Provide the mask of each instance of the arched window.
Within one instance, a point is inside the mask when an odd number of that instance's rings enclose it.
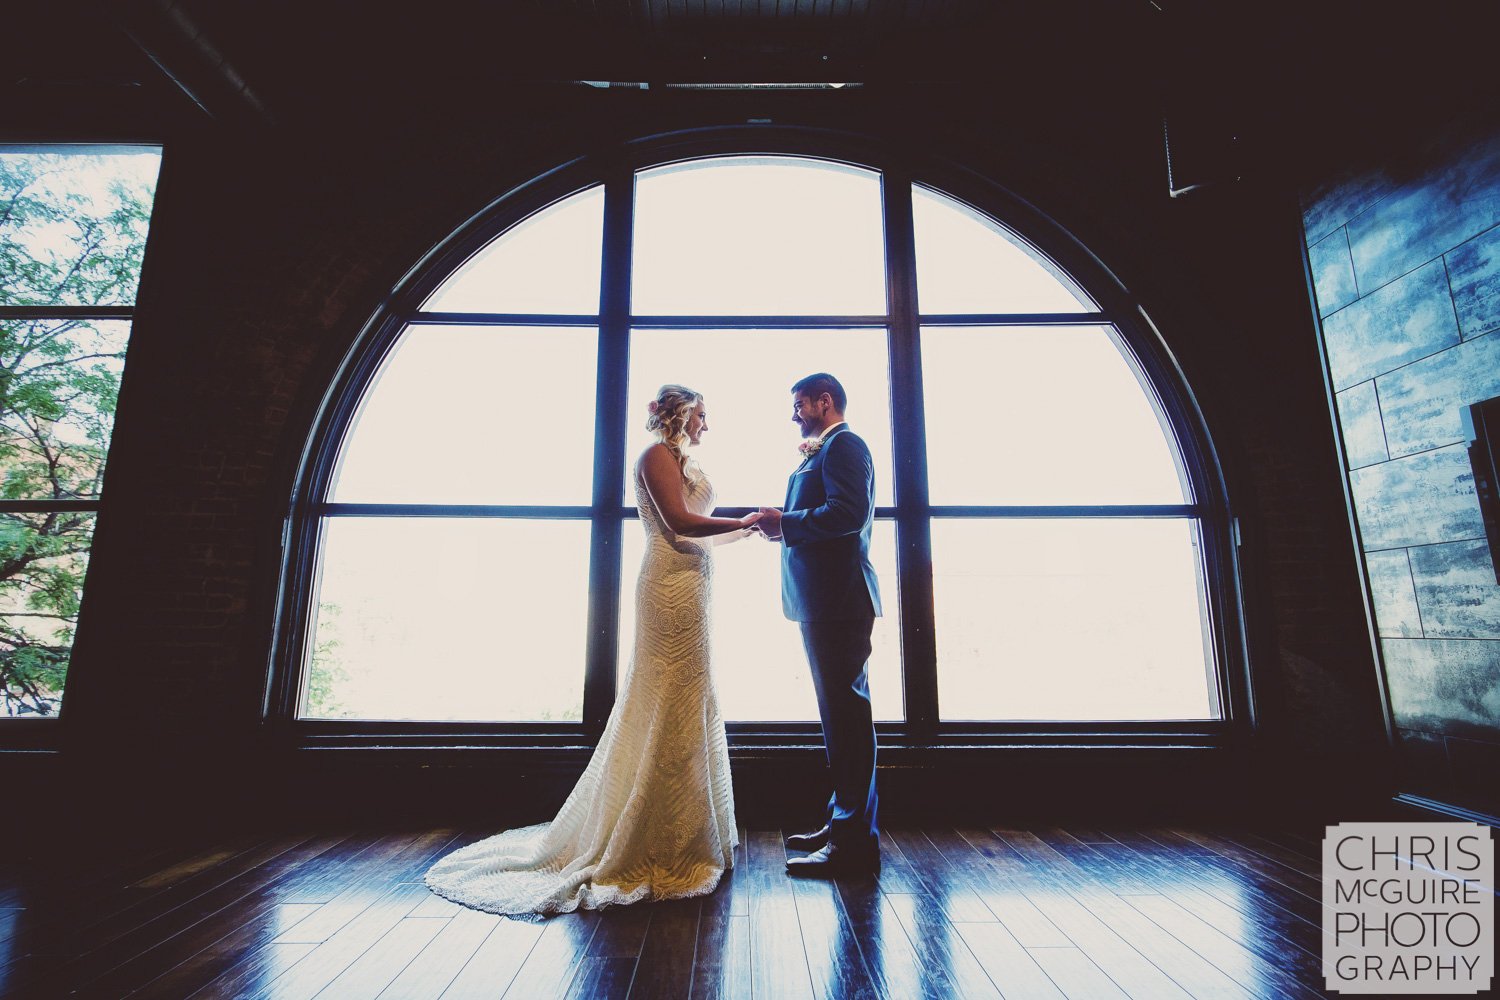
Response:
[[[1133,724],[1138,732],[1211,729],[1226,718],[1228,519],[1190,395],[1121,288],[1082,251],[1063,262],[1069,240],[1048,221],[998,192],[988,210],[940,177],[915,176],[865,157],[641,149],[637,164],[562,171],[528,197],[507,197],[423,261],[370,328],[322,420],[285,576],[283,713],[315,733],[354,733],[382,725],[537,735],[598,732],[628,660],[635,574],[644,550],[628,470],[645,444],[644,403],[662,382],[682,382],[705,393],[712,430],[697,453],[729,512],[779,503],[797,456],[789,387],[806,373],[831,370],[848,388],[850,422],[872,446],[878,485],[873,557],[886,598],[870,670],[877,719],[888,734]],[[816,711],[796,628],[780,616],[777,546],[752,538],[717,553],[714,666],[727,718],[737,732],[797,733],[815,725]]]

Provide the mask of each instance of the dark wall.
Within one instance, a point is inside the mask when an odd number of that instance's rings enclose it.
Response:
[[[508,787],[556,803],[559,784],[497,764],[443,771],[290,759],[262,742],[260,715],[268,668],[277,545],[297,457],[333,369],[385,293],[428,248],[510,186],[570,156],[639,134],[761,117],[867,133],[976,167],[1051,214],[1113,269],[1158,324],[1203,407],[1241,518],[1255,723],[1249,757],[1254,788],[1286,804],[1330,792],[1353,799],[1383,791],[1391,780],[1368,638],[1301,257],[1302,233],[1293,186],[1267,176],[1168,198],[1159,117],[1102,107],[1091,119],[1028,109],[1023,95],[918,88],[746,97],[516,87],[491,105],[382,122],[378,109],[315,129],[229,136],[207,127],[169,138],[64,714],[64,753],[39,783],[42,791],[116,816],[174,809],[224,812],[414,798],[436,807]],[[1112,787],[1115,801],[1192,804],[1205,789],[1249,805],[1242,778],[1226,766],[1132,765],[1106,753],[1069,760],[1072,798]],[[1052,764],[1017,755],[975,761],[936,786],[1003,814],[1023,787],[1043,795]],[[774,802],[778,764],[747,762],[736,770],[741,798]],[[923,788],[924,781],[892,774],[893,787]]]
[[[1459,410],[1500,394],[1500,135],[1500,119],[1488,113],[1433,120],[1403,141],[1362,150],[1304,195],[1304,224],[1321,323],[1391,710],[1397,730],[1402,790],[1495,814],[1500,802],[1500,592],[1480,509]]]

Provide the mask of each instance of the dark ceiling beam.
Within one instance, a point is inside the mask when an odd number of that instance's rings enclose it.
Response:
[[[200,26],[177,0],[126,0],[102,4],[111,19],[192,102],[213,120],[226,124],[274,125],[277,119],[248,83],[206,35]]]

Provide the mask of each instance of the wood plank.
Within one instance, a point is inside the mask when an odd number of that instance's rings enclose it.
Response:
[[[150,987],[140,996],[170,1000],[190,996],[192,1000],[228,1000],[257,992],[267,983],[279,977],[318,947],[314,944],[272,944],[256,951],[248,960],[231,966],[196,992],[189,994],[169,992],[159,992]]]
[[[722,998],[749,998],[751,989],[749,940],[748,833],[742,826],[738,832],[739,842],[734,851],[734,867],[723,875],[716,891],[701,900],[696,946],[693,962],[692,993],[693,1000],[718,1000]]]
[[[655,910],[649,902],[622,906],[610,906],[599,911],[599,924],[589,944],[588,956],[599,958],[638,958]]]
[[[517,974],[503,994],[492,983],[479,995],[488,998],[502,996],[508,1000],[530,1000],[535,997],[556,996],[564,994],[587,954],[591,940],[598,926],[599,916],[598,911],[577,911],[558,915],[549,919],[536,943],[524,960]]]
[[[219,931],[206,940],[194,938],[174,939],[184,931],[251,892],[279,879],[286,871],[328,849],[331,839],[309,841],[192,899],[182,900],[192,889],[166,890],[158,904],[160,914],[142,913],[141,922],[123,933],[109,934],[117,928],[111,923],[106,931],[81,932],[87,946],[74,955],[58,956],[36,953],[27,956],[27,989],[42,996],[70,993],[81,996],[93,994],[119,996],[141,987],[184,958],[184,942],[192,940],[194,952],[227,932]]]
[[[940,905],[950,921],[957,922],[988,922],[996,919],[969,882],[946,855],[933,846],[922,830],[889,830],[882,835],[894,843],[917,874],[924,888],[924,894]]]
[[[812,997],[811,979],[799,924],[791,880],[785,869],[786,853],[780,831],[755,831],[750,834],[748,849],[748,878],[750,914],[752,991],[755,995],[781,998]]]
[[[221,892],[208,895],[173,916],[168,928],[181,927],[133,958],[112,968],[107,974],[92,979],[81,995],[122,996],[184,963],[248,921],[265,922],[279,902],[276,893],[289,873],[294,885],[298,874],[309,875],[309,870],[295,854],[316,852],[327,843],[314,841],[257,872],[247,874],[244,885],[227,884]],[[451,845],[459,833],[443,841],[444,830],[420,837],[392,859],[390,865],[376,876],[385,887],[401,884]],[[322,908],[306,920],[317,921],[323,912]]]
[[[1015,879],[1003,874],[983,858],[968,841],[952,830],[929,830],[926,836],[949,862],[959,870],[987,907],[1021,945],[1029,947],[1064,946],[1072,944],[1035,906],[1020,889]]]
[[[327,940],[386,893],[392,881],[388,868],[414,856],[425,857],[439,850],[446,854],[448,844],[456,835],[456,831],[441,829],[423,833],[404,842],[397,840],[370,853],[345,871],[342,890],[329,896],[337,882],[324,878],[315,880],[312,887],[300,887],[288,893],[288,901],[303,901],[310,895],[329,895],[318,912],[277,939],[279,943],[317,943]]]
[[[309,1000],[332,983],[393,929],[418,904],[428,891],[424,883],[397,883],[285,973],[248,995],[255,1000]]]
[[[1072,947],[1037,948],[1032,956],[1049,978],[1054,990],[1069,1000],[1128,1000],[1127,995],[1080,949]]]
[[[793,880],[793,894],[814,994],[819,997],[854,998],[872,1000],[879,995],[867,966],[861,946],[842,904],[837,886],[828,880],[798,878]]]
[[[1132,996],[1148,996],[1156,1000],[1185,1000],[1192,995],[1122,938],[1071,893],[1085,880],[1070,876],[1064,859],[1034,836],[1024,831],[1006,830],[1004,840],[1011,847],[1026,854],[1030,860],[1056,874],[1056,880],[1036,880],[1022,886],[1022,890],[1055,925],[1125,992]]]
[[[155,942],[137,957],[133,977],[137,982],[147,978],[147,961],[162,972],[147,987],[153,994],[165,997],[181,997],[218,979],[227,968],[251,959],[256,951],[270,947],[275,938],[301,921],[294,918],[300,913],[305,918],[315,914],[320,904],[278,904],[275,887],[306,873],[308,864],[336,864],[338,860],[324,860],[348,839],[334,834],[298,849],[306,854],[299,867],[291,856],[283,857],[278,866],[258,874],[263,884],[228,902],[216,912],[177,935],[162,936],[167,926],[156,924],[149,938]],[[301,955],[309,949],[275,948],[277,955]]]
[[[375,997],[381,994],[433,940],[448,922],[449,918],[418,918],[408,916],[399,920],[396,925],[326,986],[327,997]]]
[[[1101,886],[1116,894],[1155,893],[1159,891],[1158,881],[1135,866],[1119,864],[1098,851],[1094,845],[1086,845],[1072,836],[1068,831],[1057,828],[1039,828],[1035,834],[1042,842],[1060,854]]]
[[[638,961],[636,957],[606,957],[590,956],[583,959],[566,995],[567,1000],[610,1000],[625,996],[629,993]]]
[[[881,869],[875,878],[880,889],[885,892],[916,893],[926,892],[927,888],[919,873],[892,838],[888,830],[883,832],[879,839],[879,847],[881,858]]]
[[[1210,1000],[1246,1000],[1271,995],[1258,975],[1254,977],[1255,987],[1248,987],[1236,981],[1189,946],[1146,917],[1122,898],[1106,890],[1074,887],[1068,890],[1096,918],[1195,998]]]
[[[492,1000],[505,994],[548,927],[540,922],[518,920],[485,913],[494,920],[490,930],[468,960],[458,969],[457,974],[438,995],[444,1000]],[[476,920],[475,936],[479,933],[478,925],[484,923]],[[577,925],[575,920],[563,926]],[[457,951],[460,945],[449,943]],[[557,933],[568,933],[565,929]]]
[[[1321,975],[1321,965],[1297,948],[1286,949],[1279,958],[1290,968],[1284,969],[1273,956],[1269,957],[1231,937],[1166,896],[1131,896],[1125,901],[1247,989],[1263,996],[1304,999],[1320,996],[1317,992],[1301,986],[1299,980]]]
[[[691,995],[694,1000],[748,1000],[752,995],[752,979],[750,969],[750,917],[746,915],[728,915],[712,918],[705,912],[700,922]]]
[[[938,971],[954,987],[957,996],[965,998],[986,998],[1000,1000],[1001,994],[937,900],[930,896],[910,894],[885,894],[886,902],[907,934],[924,968],[934,979]]]
[[[940,971],[925,969],[897,915],[873,880],[840,879],[836,883],[852,932],[861,945],[868,969],[880,996],[890,998],[937,997],[951,995],[952,985]]]
[[[955,927],[991,980],[1000,986],[1006,997],[1022,997],[1028,1000],[1057,1000],[1064,995],[1050,978],[1044,965],[1037,960],[1035,954],[1065,950],[1077,950],[1070,946],[1039,948],[1034,952],[1024,947],[1002,923],[991,924],[967,923]]]
[[[1216,869],[1185,858],[1184,864],[1193,881],[1189,886],[1177,886],[1164,894],[1180,907],[1257,955],[1277,975],[1304,983],[1321,983],[1321,928],[1282,908],[1252,886],[1215,894],[1212,889],[1224,881],[1215,879]]]
[[[694,974],[694,956],[701,916],[702,896],[652,904],[654,911],[640,950],[639,962],[629,995],[634,1000],[679,1000],[688,996],[692,990]]]
[[[461,907],[460,912],[448,919],[433,939],[410,964],[405,967],[379,995],[382,1000],[437,1000],[450,986],[464,967],[475,955],[503,918],[498,915]],[[407,918],[415,919],[423,907],[420,903]],[[501,990],[507,985],[514,972],[502,983],[496,984]]]

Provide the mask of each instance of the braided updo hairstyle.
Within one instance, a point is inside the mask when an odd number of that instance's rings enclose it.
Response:
[[[691,413],[704,400],[700,394],[682,385],[667,384],[661,386],[653,400],[648,403],[648,416],[645,429],[654,433],[659,441],[665,444],[678,461],[685,481],[694,482],[699,478],[696,464],[688,455],[686,450],[689,440],[685,428]]]

